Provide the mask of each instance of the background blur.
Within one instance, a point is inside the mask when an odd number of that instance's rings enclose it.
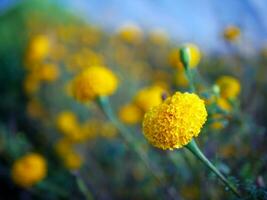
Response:
[[[102,0],[0,0],[0,180],[0,199],[98,199],[102,200],[117,199],[176,199],[180,200],[215,199],[245,199],[262,200],[267,199],[267,150],[266,145],[267,111],[266,107],[267,99],[267,0],[227,0],[223,1],[203,0],[181,1],[141,0]],[[205,100],[208,113],[208,120],[196,141],[207,156],[239,189],[244,196],[240,198],[235,197],[200,163],[186,150],[163,151],[155,148],[146,141],[142,133],[142,117],[149,107],[156,105],[162,101],[162,95],[172,94],[176,91],[189,91],[189,85],[180,62],[179,48],[186,44],[192,49],[192,72],[195,79],[196,93]],[[71,91],[73,79],[85,69],[95,65],[104,66],[112,71],[118,79],[118,90],[110,97],[111,107],[118,118],[132,133],[132,145],[139,149],[145,157],[145,163],[123,138],[116,125],[106,118],[97,103],[93,101],[85,104],[76,101]],[[236,94],[229,98],[223,96],[224,91]]]

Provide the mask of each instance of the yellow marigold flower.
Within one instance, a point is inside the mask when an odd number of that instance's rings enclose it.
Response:
[[[169,97],[161,104],[152,108],[145,114],[143,122],[143,131],[144,135],[150,143],[156,147],[166,150],[167,149],[180,148],[187,144],[195,137],[199,134],[201,129],[207,118],[207,112],[205,106],[204,101],[199,98],[196,94],[184,93],[176,92],[173,96]]]
[[[135,124],[142,120],[143,114],[143,113],[141,109],[137,106],[134,104],[129,104],[122,106],[119,111],[119,119],[123,122],[127,124]]]
[[[189,61],[189,65],[191,68],[195,68],[199,63],[201,58],[201,53],[198,47],[194,44],[186,44],[183,46],[189,49],[190,60]],[[183,68],[183,65],[180,59],[180,51],[179,49],[176,49],[172,50],[169,56],[169,61],[170,65],[176,68],[181,69]]]
[[[232,42],[237,40],[240,36],[241,32],[239,28],[235,26],[229,26],[227,27],[226,27],[223,33],[223,35],[225,39]]]
[[[147,87],[139,91],[135,97],[134,103],[145,112],[152,107],[155,106],[159,105],[162,101],[162,95],[164,94],[165,90],[158,86],[150,86],[152,87]]]
[[[222,109],[229,112],[232,110],[232,107],[230,103],[229,103],[227,99],[223,98],[218,98],[217,101],[217,105]]]
[[[52,82],[58,79],[59,75],[59,71],[58,67],[54,64],[44,64],[38,69],[38,73],[40,80],[50,82]]]
[[[92,100],[98,96],[105,96],[112,95],[115,91],[117,88],[118,82],[117,78],[113,73],[112,71],[102,66],[91,66],[85,70],[74,79],[72,88],[74,97],[78,100],[82,102],[88,101]]]
[[[30,187],[45,178],[47,172],[47,168],[46,161],[43,156],[40,155],[35,153],[29,153],[21,158],[15,161],[15,162],[12,167],[11,173],[13,181],[17,184],[23,187]]]
[[[27,54],[27,60],[31,62],[32,61],[36,61],[43,60],[49,53],[51,44],[50,46],[50,43],[49,38],[45,35],[38,35],[34,37],[30,41]]]
[[[79,126],[76,115],[72,112],[68,111],[64,111],[60,113],[59,114],[56,119],[56,124],[59,131],[67,136],[69,136],[71,135],[79,129]]]
[[[71,170],[76,170],[80,168],[83,163],[83,160],[81,156],[77,153],[73,151],[69,151],[71,152],[66,153],[68,154],[62,155],[62,159],[65,167]]]
[[[133,43],[140,42],[141,39],[143,34],[141,29],[137,25],[128,23],[130,24],[126,24],[119,28],[118,33],[119,37],[123,40],[129,43]]]
[[[217,79],[216,83],[219,87],[220,89],[220,93],[223,98],[234,98],[238,96],[240,92],[241,88],[240,83],[236,78],[229,76],[222,76]]]

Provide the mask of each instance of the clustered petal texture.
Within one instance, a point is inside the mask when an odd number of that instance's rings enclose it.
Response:
[[[73,86],[72,90],[74,97],[78,100],[83,102],[92,100],[97,97],[100,96],[107,96],[113,94],[117,88],[118,82],[117,78],[113,73],[113,72],[105,67],[101,66],[91,66],[85,70],[79,75],[75,78],[73,82]]]
[[[173,96],[169,97],[161,104],[157,106],[153,107],[145,114],[143,122],[143,129],[144,135],[150,143],[156,147],[160,148],[164,150],[169,149],[180,148],[189,143],[193,137],[197,137],[201,129],[207,118],[207,112],[205,106],[204,101],[195,94],[191,93],[184,93],[176,92]]]

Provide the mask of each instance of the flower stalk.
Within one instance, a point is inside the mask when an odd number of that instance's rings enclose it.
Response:
[[[189,83],[189,87],[191,92],[194,92],[195,90],[193,78],[190,67],[189,63],[190,59],[190,56],[189,49],[185,47],[180,49],[180,58],[182,63],[184,67],[186,78],[188,79]]]
[[[241,196],[236,187],[230,183],[224,175],[209,161],[199,148],[194,139],[192,139],[185,147],[191,152],[192,152],[194,156],[195,156],[209,168],[212,172],[216,174],[217,177],[221,180],[223,184],[233,192],[237,197],[241,197]],[[184,47],[180,49],[180,58],[185,70],[185,74],[189,82],[190,90],[191,92],[195,92],[194,82],[189,63],[190,59],[190,53],[188,48]]]
[[[194,139],[192,139],[190,143],[187,145],[186,146],[187,149],[195,155],[193,156],[195,156],[207,166],[205,167],[208,167],[222,182],[228,188],[238,197],[240,197],[240,194],[235,186],[231,184],[223,174],[209,161],[199,148]]]
[[[121,135],[129,146],[134,150],[144,163],[145,165],[152,174],[156,179],[159,182],[161,182],[161,176],[158,174],[154,172],[155,171],[151,169],[151,166],[148,161],[148,157],[147,155],[134,140],[135,139],[131,136],[133,135],[129,130],[129,129],[124,126],[117,118],[114,113],[110,105],[110,103],[108,97],[104,96],[101,96],[97,98],[97,104],[98,104],[100,108],[107,117],[116,127],[119,131]]]

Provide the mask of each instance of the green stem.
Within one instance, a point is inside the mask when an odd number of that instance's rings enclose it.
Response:
[[[82,193],[86,199],[87,200],[94,200],[93,196],[89,190],[88,189],[86,185],[82,179],[79,175],[79,174],[74,177],[76,177],[76,181],[79,189]]]
[[[233,186],[219,170],[209,161],[199,148],[193,138],[190,143],[187,146],[186,144],[186,148],[190,151],[201,161],[213,172],[217,175],[217,176],[225,185],[228,188],[238,197],[240,197],[240,195],[238,191],[235,186]]]
[[[192,72],[191,74],[191,70],[189,66],[187,65],[189,64],[186,64],[185,69],[185,74],[188,80],[189,84],[190,92],[195,92],[194,82]]]
[[[117,118],[113,112],[113,111],[111,108],[108,97],[102,96],[97,99],[97,101],[98,105],[107,117],[116,127],[119,131],[121,135],[129,146],[132,147],[137,154],[145,164],[148,169],[157,180],[158,182],[162,182],[161,181],[160,175],[159,175],[152,170],[148,161],[148,157],[147,155],[134,140],[133,136],[132,138],[133,133],[130,132],[129,129],[124,126]]]

